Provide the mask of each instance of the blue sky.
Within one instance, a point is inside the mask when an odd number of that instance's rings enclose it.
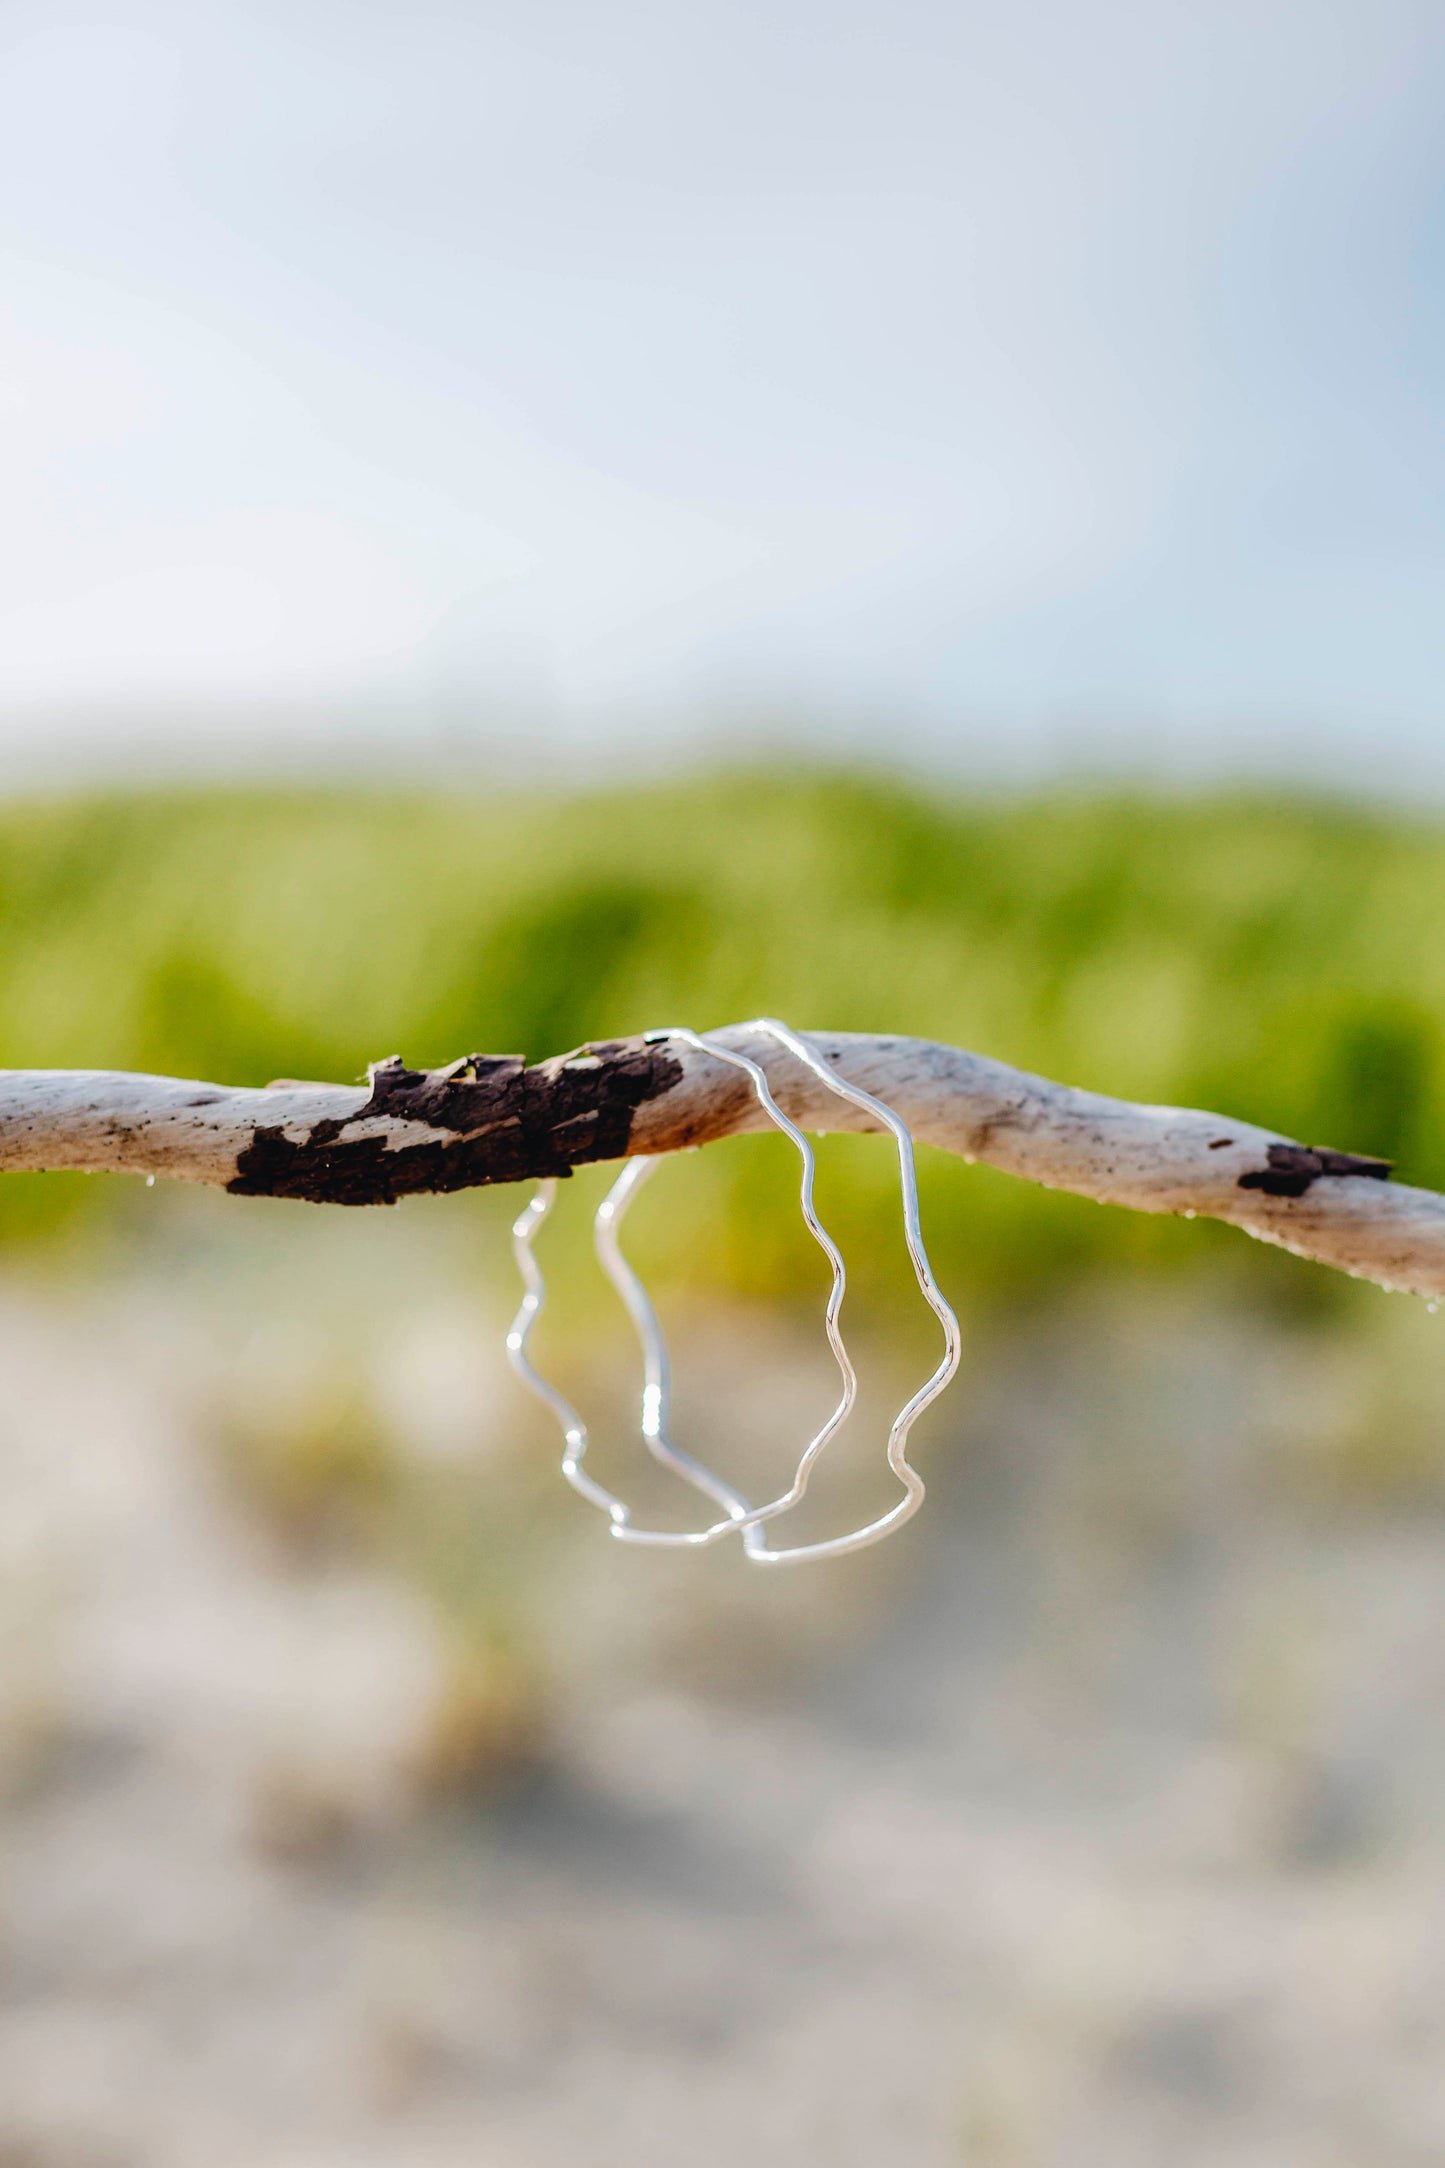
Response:
[[[432,0],[7,1],[0,23],[0,740],[14,773],[70,755],[83,766],[168,737],[189,757],[241,758],[253,735],[322,753],[382,736],[421,749],[459,723],[521,759],[672,750],[739,726],[1005,776],[1092,765],[1185,775],[1298,774],[1409,793],[1445,791],[1445,21],[1436,5],[1210,0],[891,0],[449,3]]]

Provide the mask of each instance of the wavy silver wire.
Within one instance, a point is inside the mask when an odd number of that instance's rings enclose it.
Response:
[[[857,1379],[837,1322],[846,1289],[846,1269],[840,1252],[821,1224],[813,1202],[817,1162],[808,1136],[779,1108],[760,1064],[682,1026],[666,1032],[645,1035],[651,1041],[675,1037],[746,1072],[769,1119],[795,1142],[802,1164],[800,1203],[805,1225],[829,1261],[833,1277],[824,1315],[825,1332],[844,1384],[838,1404],[805,1449],[788,1489],[764,1505],[752,1508],[728,1485],[728,1519],[679,1537],[613,1526],[620,1540],[709,1543],[741,1530],[747,1543],[758,1524],[789,1511],[802,1497],[816,1459],[846,1421],[856,1401]],[[642,1436],[653,1458],[716,1498],[718,1479],[707,1469],[701,1484],[696,1477],[701,1465],[675,1445],[669,1436],[670,1368],[664,1335],[642,1281],[621,1251],[618,1237],[622,1216],[645,1177],[632,1169],[646,1166],[649,1172],[659,1162],[638,1160],[625,1169],[599,1207],[593,1226],[598,1259],[629,1310],[644,1354]]]
[[[792,1136],[803,1160],[802,1203],[805,1220],[833,1266],[833,1285],[824,1319],[829,1339],[845,1383],[840,1405],[804,1450],[789,1489],[763,1507],[751,1508],[735,1489],[673,1443],[669,1435],[670,1368],[664,1336],[643,1284],[620,1249],[619,1232],[624,1213],[658,1161],[638,1158],[626,1168],[599,1207],[594,1226],[597,1254],[632,1317],[644,1354],[643,1437],[654,1457],[724,1507],[728,1518],[703,1530],[679,1532],[636,1529],[627,1507],[583,1472],[587,1432],[573,1409],[530,1367],[524,1347],[545,1293],[530,1243],[555,1197],[555,1182],[545,1182],[514,1226],[514,1251],[528,1291],[506,1343],[515,1369],[557,1415],[568,1441],[562,1471],[578,1490],[607,1511],[618,1540],[697,1546],[740,1531],[749,1560],[762,1566],[845,1554],[881,1540],[914,1515],[926,1494],[922,1479],[907,1458],[906,1443],[913,1424],[955,1375],[962,1351],[957,1319],[934,1279],[922,1239],[911,1131],[892,1107],[833,1072],[807,1040],[776,1019],[759,1018],[750,1026],[776,1039],[831,1091],[881,1119],[897,1141],[906,1243],[921,1290],[945,1330],[945,1355],[932,1375],[899,1411],[890,1430],[886,1458],[906,1491],[899,1503],[876,1520],[842,1536],[776,1550],[768,1546],[760,1524],[795,1507],[804,1494],[815,1462],[852,1409],[857,1381],[836,1323],[847,1279],[841,1256],[817,1219],[812,1200],[815,1159],[806,1137],[778,1108],[759,1065],[685,1028],[646,1034],[651,1042],[674,1036],[749,1073],[756,1093],[773,1123]]]
[[[588,1475],[582,1466],[589,1441],[584,1421],[571,1404],[534,1369],[527,1356],[527,1342],[546,1301],[545,1281],[532,1250],[532,1242],[554,1207],[557,1184],[555,1178],[541,1179],[533,1197],[511,1227],[513,1255],[524,1284],[523,1300],[508,1332],[505,1345],[511,1366],[530,1391],[551,1408],[564,1433],[563,1475],[572,1487],[608,1514],[613,1523],[627,1515],[627,1507]]]
[[[531,1245],[555,1202],[556,1180],[545,1179],[512,1228],[513,1251],[526,1291],[506,1339],[507,1352],[516,1375],[552,1410],[564,1432],[563,1476],[573,1487],[608,1514],[612,1534],[620,1540],[666,1547],[698,1547],[785,1511],[803,1494],[797,1478],[790,1490],[764,1507],[752,1508],[732,1486],[674,1444],[667,1433],[671,1369],[660,1325],[644,1287],[617,1247],[613,1232],[621,1214],[657,1162],[640,1158],[626,1167],[601,1204],[593,1227],[600,1259],[627,1307],[644,1350],[643,1437],[653,1457],[725,1508],[725,1518],[696,1531],[637,1528],[627,1504],[594,1480],[582,1466],[590,1439],[579,1413],[531,1366],[526,1345],[545,1301],[545,1284]],[[832,1285],[825,1311],[825,1330],[844,1384],[837,1406],[805,1451],[802,1488],[815,1458],[848,1417],[856,1398],[856,1376],[836,1322],[847,1283],[843,1258],[817,1217],[812,1198],[817,1164],[809,1139],[776,1105],[765,1072],[755,1062],[683,1028],[647,1035],[650,1039],[679,1038],[747,1073],[767,1117],[793,1141],[801,1160],[800,1202],[805,1223],[831,1265]]]
[[[924,1482],[907,1458],[906,1443],[913,1424],[956,1374],[962,1350],[957,1318],[935,1281],[922,1239],[912,1135],[904,1119],[887,1103],[838,1075],[808,1041],[775,1018],[757,1018],[747,1028],[769,1034],[835,1094],[877,1116],[894,1135],[898,1150],[905,1238],[920,1289],[944,1329],[945,1353],[936,1370],[895,1416],[887,1444],[887,1462],[904,1487],[904,1497],[888,1513],[842,1536],[782,1549],[770,1548],[759,1524],[795,1506],[804,1495],[814,1464],[839,1424],[832,1420],[805,1449],[788,1492],[735,1522],[751,1562],[763,1565],[842,1555],[883,1539],[914,1515],[925,1496]],[[637,1186],[626,1170],[598,1212],[598,1254],[628,1305],[643,1345],[646,1379],[661,1382],[661,1398],[644,1396],[644,1436],[650,1416],[658,1434],[666,1440],[668,1364],[660,1327],[637,1276],[621,1253],[617,1237],[618,1223]],[[685,1030],[672,1033],[714,1055],[726,1052],[713,1042]],[[606,1240],[602,1236],[603,1214],[608,1214]]]
[[[842,1536],[779,1550],[769,1549],[760,1531],[746,1530],[743,1540],[750,1560],[758,1564],[775,1564],[844,1555],[881,1540],[914,1516],[925,1496],[924,1482],[907,1458],[906,1441],[917,1418],[944,1391],[956,1373],[961,1359],[961,1335],[956,1315],[935,1280],[922,1238],[912,1134],[906,1122],[888,1103],[835,1073],[808,1040],[774,1018],[759,1018],[754,1027],[768,1032],[837,1095],[880,1118],[895,1137],[898,1153],[905,1240],[921,1292],[943,1328],[945,1353],[931,1376],[900,1409],[891,1425],[885,1453],[890,1467],[904,1486],[905,1496],[888,1513]]]
[[[617,1246],[617,1232],[630,1201],[660,1165],[660,1159],[640,1157],[629,1162],[600,1205],[594,1219],[594,1246],[604,1269],[627,1308],[644,1354],[644,1382],[641,1405],[641,1435],[652,1457],[725,1509],[726,1519],[699,1531],[656,1531],[636,1528],[629,1519],[613,1524],[619,1540],[653,1544],[696,1545],[709,1542],[750,1523],[752,1510],[745,1498],[714,1471],[676,1445],[668,1433],[671,1389],[670,1358],[660,1324],[641,1279],[633,1272]]]

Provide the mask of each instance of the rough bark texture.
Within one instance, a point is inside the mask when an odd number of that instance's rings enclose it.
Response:
[[[0,1071],[0,1170],[74,1168],[131,1172],[212,1183],[238,1194],[345,1204],[390,1204],[402,1196],[562,1174],[583,1163],[680,1150],[767,1125],[744,1075],[659,1033],[601,1042],[529,1068],[520,1057],[468,1056],[439,1071],[413,1071],[394,1058],[372,1066],[368,1088],[288,1083],[256,1090],[108,1072]],[[1215,1216],[1299,1254],[1376,1281],[1433,1296],[1445,1294],[1445,1197],[1388,1183],[1388,1163],[1297,1141],[1210,1113],[1138,1105],[1072,1089],[950,1047],[913,1039],[810,1033],[840,1072],[899,1109],[920,1141],[1058,1188],[1139,1210]],[[715,1035],[762,1063],[783,1109],[809,1130],[869,1128],[868,1118],[825,1090],[764,1034],[742,1025]]]
[[[682,1070],[664,1051],[634,1042],[606,1042],[593,1050],[528,1069],[521,1057],[468,1056],[438,1071],[412,1071],[394,1057],[371,1068],[371,1095],[353,1118],[324,1118],[298,1136],[281,1124],[260,1125],[237,1159],[231,1192],[361,1205],[395,1202],[401,1195],[451,1190],[542,1175],[567,1175],[576,1164],[625,1156],[637,1106],[678,1084]]]

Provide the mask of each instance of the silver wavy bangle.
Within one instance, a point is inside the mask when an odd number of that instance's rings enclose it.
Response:
[[[526,1292],[505,1344],[517,1376],[550,1408],[564,1432],[562,1473],[574,1489],[607,1514],[612,1534],[620,1541],[674,1547],[699,1547],[739,1533],[750,1562],[763,1566],[842,1555],[879,1541],[911,1518],[924,1498],[924,1483],[907,1458],[906,1441],[914,1423],[957,1373],[961,1347],[957,1319],[934,1279],[922,1238],[911,1131],[893,1107],[838,1075],[805,1038],[774,1018],[760,1018],[750,1028],[770,1036],[830,1090],[874,1116],[892,1133],[897,1144],[905,1237],[920,1289],[943,1327],[946,1352],[933,1374],[896,1414],[888,1436],[887,1459],[905,1494],[890,1511],[842,1536],[776,1549],[768,1544],[765,1525],[799,1505],[820,1455],[848,1418],[856,1399],[856,1375],[837,1322],[847,1284],[845,1263],[814,1208],[815,1155],[807,1137],[778,1106],[760,1064],[684,1027],[645,1035],[654,1043],[674,1037],[745,1072],[769,1120],[792,1139],[802,1162],[800,1201],[804,1222],[829,1261],[833,1280],[824,1312],[825,1331],[843,1383],[837,1406],[803,1449],[787,1490],[756,1508],[714,1470],[675,1444],[670,1434],[671,1372],[665,1337],[646,1289],[620,1247],[620,1230],[627,1209],[659,1161],[642,1157],[628,1163],[594,1216],[594,1240],[599,1260],[627,1308],[643,1353],[641,1435],[651,1456],[721,1508],[723,1517],[695,1530],[639,1528],[625,1502],[594,1479],[584,1467],[589,1435],[580,1415],[534,1368],[527,1353],[528,1340],[545,1300],[545,1285],[532,1245],[555,1200],[555,1180],[544,1181],[513,1227],[513,1249]]]

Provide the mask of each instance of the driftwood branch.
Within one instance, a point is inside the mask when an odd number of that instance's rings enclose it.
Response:
[[[599,1043],[530,1068],[519,1058],[470,1056],[440,1071],[410,1071],[395,1059],[373,1066],[367,1088],[294,1083],[240,1089],[122,1072],[0,1071],[0,1169],[117,1171],[211,1183],[237,1194],[348,1204],[393,1203],[402,1196],[566,1173],[587,1162],[682,1150],[766,1125],[745,1078],[725,1064],[661,1034]],[[899,1109],[920,1141],[1053,1187],[1139,1210],[1215,1217],[1298,1254],[1374,1281],[1431,1296],[1445,1295],[1445,1196],[1386,1183],[1387,1163],[1298,1143],[1249,1124],[1203,1112],[1144,1106],[1065,1087],[957,1049],[913,1039],[820,1033],[811,1035],[840,1072]],[[766,1036],[741,1025],[717,1035],[764,1066],[781,1107],[812,1130],[868,1129],[869,1119],[823,1089]]]

